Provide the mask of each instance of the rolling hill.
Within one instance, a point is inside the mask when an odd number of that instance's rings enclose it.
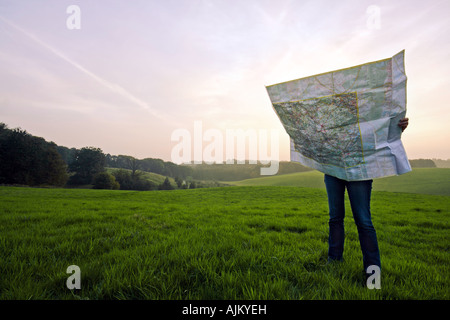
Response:
[[[375,179],[373,185],[373,190],[377,191],[400,192],[426,194],[443,195],[450,196],[450,168],[414,168],[413,171],[403,175]],[[291,186],[317,188],[325,188],[323,180],[323,173],[314,170],[314,171],[303,172],[274,176],[249,179],[239,181],[227,182],[232,185],[243,186]]]

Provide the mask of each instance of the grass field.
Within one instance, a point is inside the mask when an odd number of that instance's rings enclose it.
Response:
[[[401,192],[441,195],[450,196],[450,168],[415,168],[410,172],[399,176],[387,177],[379,179],[374,179],[373,186],[373,190],[378,191]],[[227,182],[230,184],[240,186],[295,186],[300,187],[325,188],[323,180],[323,173],[315,171],[302,172],[276,176],[269,176],[258,178],[250,179],[234,182]]]
[[[327,264],[328,210],[325,190],[285,186],[253,186],[147,192],[68,189],[51,189],[0,187],[0,299],[325,299],[450,299],[449,196],[374,191],[372,203],[373,219],[379,239],[382,262],[381,290],[369,290],[364,285],[358,236],[347,202],[346,241],[343,263]],[[81,268],[81,289],[70,290],[66,287],[67,269],[72,264]]]

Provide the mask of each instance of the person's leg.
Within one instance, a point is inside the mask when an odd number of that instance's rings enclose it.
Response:
[[[328,260],[342,260],[344,247],[344,240],[345,236],[344,231],[344,224],[345,208],[344,203],[345,185],[345,181],[329,175],[325,175],[324,180],[326,187],[328,197],[329,211],[329,241]]]
[[[354,218],[358,231],[361,249],[363,256],[363,263],[365,272],[370,265],[375,265],[381,268],[380,256],[376,232],[372,222],[370,208],[370,204],[372,185],[372,180],[367,180],[365,181],[353,181],[347,183],[347,189]]]

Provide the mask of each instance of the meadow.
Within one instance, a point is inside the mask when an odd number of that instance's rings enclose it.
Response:
[[[443,195],[450,196],[450,168],[414,168],[411,172],[398,176],[387,177],[379,179],[374,179],[373,186],[373,190],[378,191],[400,192],[426,194]],[[323,173],[313,170],[314,171],[301,172],[282,175],[270,176],[263,177],[238,181],[227,182],[228,184],[240,186],[292,186],[318,188],[325,189]]]
[[[365,284],[357,231],[347,202],[346,233],[344,262],[327,264],[328,212],[326,194],[323,189],[292,186],[236,186],[219,188],[161,191],[133,191],[0,187],[0,299],[87,299],[91,300],[130,299],[231,299],[280,299],[284,300],[333,299],[450,299],[449,196],[374,191],[372,203],[373,219],[378,234],[382,263],[381,290],[369,290]],[[81,289],[69,290],[66,286],[69,265],[78,265],[81,271]]]

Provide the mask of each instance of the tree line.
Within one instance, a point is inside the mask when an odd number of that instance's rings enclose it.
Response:
[[[437,167],[434,161],[430,159],[414,159],[409,161],[412,168],[433,168]]]
[[[262,164],[237,164],[233,165],[213,164],[195,164],[180,165],[159,159],[149,158],[139,159],[126,155],[116,155],[104,154],[100,148],[92,147],[84,147],[80,149],[59,146],[52,142],[48,142],[43,138],[34,136],[20,128],[10,129],[5,123],[0,123],[0,184],[12,184],[36,186],[79,186],[88,185],[97,188],[132,190],[153,190],[160,189],[167,190],[177,188],[191,188],[222,185],[216,181],[233,181],[259,177]],[[280,162],[278,174],[282,174],[312,170],[297,163],[289,162]],[[410,161],[412,167],[436,167],[436,159],[418,159]],[[166,177],[163,183],[157,183],[145,178],[144,172],[152,172]],[[169,177],[175,180],[174,184],[169,181]],[[115,168],[108,172],[105,168]],[[205,180],[211,181],[206,184]]]
[[[148,158],[140,160],[128,155],[116,155],[104,154],[100,148],[90,147],[85,147],[80,149],[58,146],[57,149],[63,159],[67,164],[69,173],[68,186],[79,185],[87,185],[92,184],[93,188],[104,189],[139,190],[143,191],[154,190],[171,190],[176,188],[169,180],[169,176],[177,180],[183,180],[190,172],[189,168],[182,168],[170,162],[166,162],[160,159],[156,159]],[[151,172],[166,176],[165,181],[159,184],[146,178],[143,172]],[[107,172],[106,168],[111,168],[116,169]]]
[[[174,178],[178,177],[184,179],[191,177],[193,172],[191,168],[185,166],[181,166],[171,162],[165,161],[158,159],[151,158],[137,159],[131,156],[125,155],[114,155],[106,154],[106,166],[112,168],[119,168],[132,170],[133,173],[139,170],[146,172],[150,172]]]
[[[20,128],[11,129],[4,123],[0,123],[0,184],[26,185],[33,186],[82,186],[87,185],[103,189],[148,190],[167,190],[174,189],[167,176],[171,177],[176,176],[179,181],[191,170],[187,168],[177,168],[178,166],[172,163],[165,162],[159,159],[150,159],[138,160],[130,156],[112,156],[104,153],[100,148],[92,147],[84,147],[80,149],[59,146],[52,142],[48,142],[43,138],[34,136]],[[166,176],[163,183],[158,184],[143,177],[142,170],[155,172]],[[120,169],[110,173],[106,171],[107,166]]]
[[[18,184],[36,186],[42,185],[57,186],[93,186],[99,188],[131,190],[145,190],[206,187],[223,185],[216,181],[231,181],[259,177],[262,164],[242,164],[228,165],[212,164],[178,165],[174,163],[152,158],[137,159],[131,156],[106,154],[98,147],[69,148],[64,146],[59,146],[52,142],[48,142],[43,138],[34,136],[19,128],[11,129],[4,123],[0,123],[0,184]],[[279,174],[310,170],[297,163],[280,162]],[[144,172],[151,172],[167,177],[163,183],[157,183],[145,178]],[[170,184],[169,177],[176,180]],[[116,168],[107,172],[106,168]]]
[[[261,168],[270,166],[268,165],[264,165],[258,161],[257,163],[250,163],[247,161],[243,164],[205,164],[207,163],[184,165],[192,168],[192,178],[199,180],[207,180],[230,181],[237,181],[241,180],[261,177]],[[313,170],[300,164],[301,163],[294,162],[280,161],[277,175],[299,172],[310,171]]]
[[[0,123],[0,184],[16,185],[72,187],[77,186],[90,187],[102,189],[143,190],[171,190],[176,188],[183,189],[203,187],[220,186],[221,184],[213,181],[209,182],[196,181],[194,177],[195,173],[192,167],[179,165],[159,159],[149,158],[139,159],[126,155],[115,155],[105,154],[101,149],[96,147],[70,148],[57,145],[53,142],[48,142],[43,138],[34,136],[21,128],[10,129],[5,123]],[[145,172],[150,172],[165,176],[164,182],[160,183],[145,178]],[[169,176],[174,181],[170,183]],[[115,170],[106,170],[110,168]]]

